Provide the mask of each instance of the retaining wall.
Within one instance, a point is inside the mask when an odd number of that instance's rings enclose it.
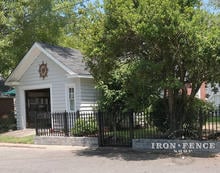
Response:
[[[135,150],[143,150],[152,152],[156,152],[181,153],[199,153],[203,152],[220,153],[220,141],[209,140],[209,141],[203,140],[205,141],[193,140],[175,140],[157,139],[133,139],[132,142],[132,148]]]
[[[61,145],[78,146],[87,146],[98,147],[98,138],[96,137],[72,137],[54,136],[35,136],[35,144],[42,145]]]

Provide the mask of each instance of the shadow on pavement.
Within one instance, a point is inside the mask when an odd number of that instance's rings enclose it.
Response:
[[[113,159],[120,159],[128,161],[150,160],[162,159],[171,158],[180,158],[184,156],[185,157],[190,157],[205,158],[216,157],[216,155],[212,153],[194,153],[182,155],[183,154],[167,153],[157,153],[142,151],[137,151],[130,149],[132,148],[113,147],[100,147],[98,148],[89,148],[82,150],[81,150],[74,152],[76,155],[81,156],[92,157],[94,156],[99,157],[103,157]]]

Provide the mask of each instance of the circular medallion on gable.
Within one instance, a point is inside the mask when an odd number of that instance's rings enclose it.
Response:
[[[45,65],[43,60],[42,64],[39,65],[39,72],[41,78],[42,76],[43,80],[46,76],[47,78],[48,72],[47,63],[45,63]]]

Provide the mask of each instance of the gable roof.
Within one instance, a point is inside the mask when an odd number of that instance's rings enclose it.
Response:
[[[76,49],[60,47],[61,46],[53,46],[48,44],[42,43],[37,42],[37,44],[49,54],[55,58],[57,60],[68,68],[73,72],[80,75],[87,75],[91,74],[86,69],[85,63],[83,61],[83,56],[80,51],[76,50]]]
[[[18,85],[20,79],[25,72],[34,61],[42,52],[49,58],[62,68],[63,70],[67,72],[68,77],[77,77],[92,78],[92,77],[87,69],[85,64],[83,61],[83,56],[80,51],[71,48],[67,48],[59,46],[55,46],[51,45],[45,43],[35,42],[31,48],[23,58],[8,78],[5,83],[10,86]]]

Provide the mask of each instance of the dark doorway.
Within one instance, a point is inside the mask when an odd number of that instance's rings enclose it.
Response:
[[[25,92],[26,98],[26,127],[29,128],[35,128],[35,119],[36,113],[43,112],[50,112],[51,108],[50,103],[50,89],[41,89],[37,90],[28,90]]]

